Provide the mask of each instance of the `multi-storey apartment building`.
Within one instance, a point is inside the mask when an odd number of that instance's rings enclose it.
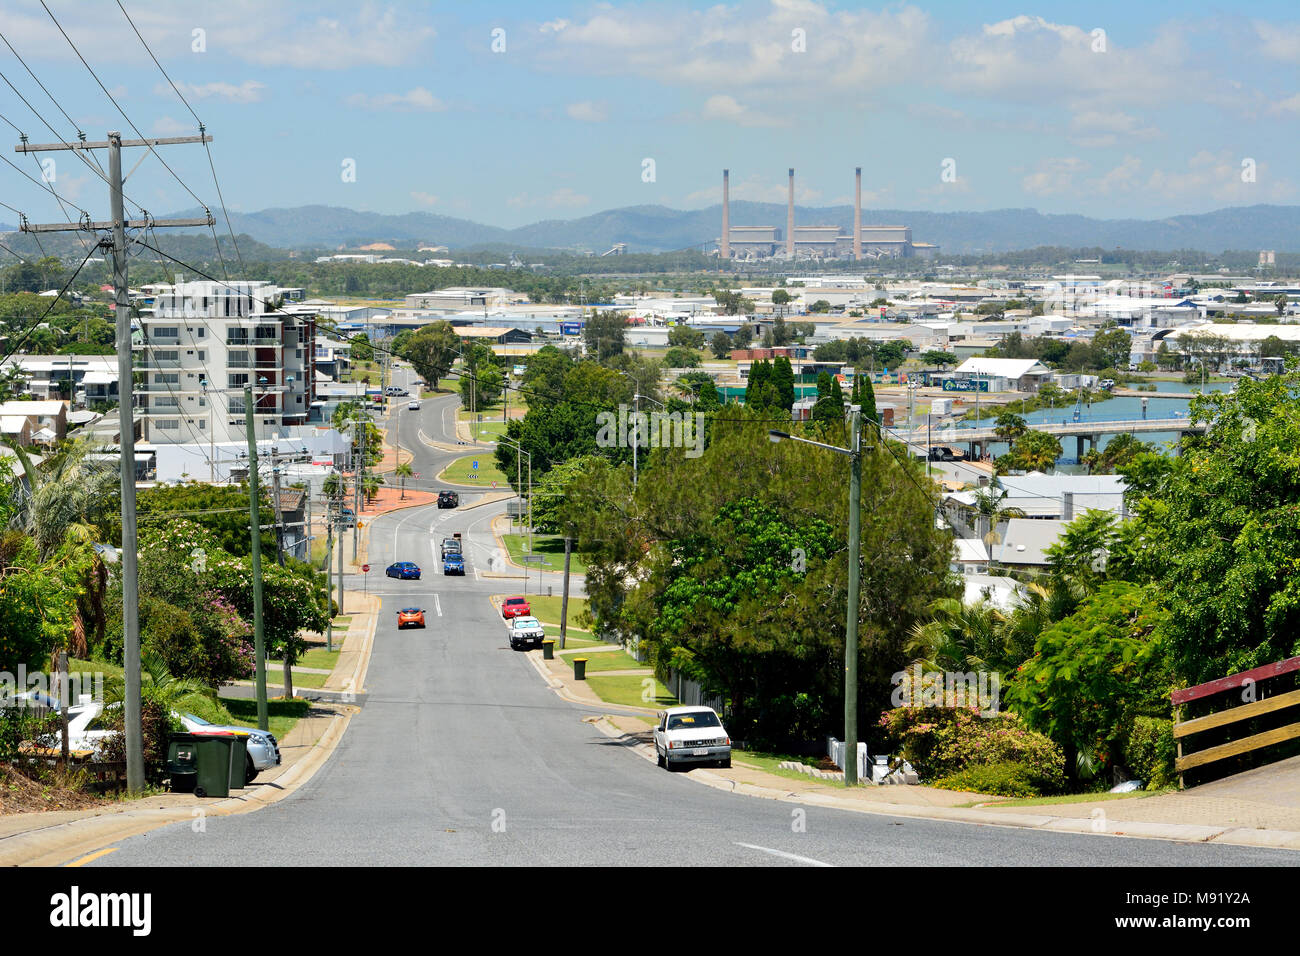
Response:
[[[305,425],[311,405],[315,375],[315,316],[308,314],[289,314],[267,306],[280,298],[281,290],[267,282],[235,280],[228,282],[196,281],[158,287],[152,311],[141,316],[141,333],[134,341],[136,379],[133,390],[145,440],[154,444],[227,444],[246,440],[245,386],[252,386],[257,439],[286,438],[290,426]]]

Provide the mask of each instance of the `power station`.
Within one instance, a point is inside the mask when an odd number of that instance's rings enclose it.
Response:
[[[785,230],[773,225],[738,226],[730,224],[729,169],[723,169],[722,194],[722,234],[717,243],[719,257],[723,259],[853,259],[920,258],[931,259],[937,255],[939,247],[933,244],[912,242],[910,226],[863,225],[861,203],[861,166],[855,169],[855,190],[852,235],[845,235],[839,225],[795,225],[795,169],[788,168],[787,211]]]

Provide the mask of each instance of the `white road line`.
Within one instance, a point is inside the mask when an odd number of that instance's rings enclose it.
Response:
[[[744,843],[737,842],[735,845],[750,849],[756,850],[789,860],[817,867],[832,867],[835,865],[807,857],[797,855],[771,848]]]
[[[434,596],[435,608],[438,616],[442,616],[442,613],[440,604],[440,600],[437,594],[435,592]]]

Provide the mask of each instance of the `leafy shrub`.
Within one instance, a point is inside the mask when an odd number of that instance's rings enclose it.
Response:
[[[142,689],[141,706],[142,746],[146,781],[157,784],[163,778],[168,752],[170,734],[184,729],[179,720],[171,717],[169,707],[154,697],[151,687],[146,684]],[[106,710],[105,715],[116,732],[104,738],[99,745],[100,756],[106,761],[125,761],[126,755],[123,708],[117,707]]]
[[[58,713],[43,712],[38,709],[25,706],[0,707],[0,762],[11,762],[19,756],[19,745],[24,742],[55,734],[62,728]]]
[[[1150,790],[1173,786],[1177,779],[1174,767],[1176,749],[1173,734],[1173,722],[1167,719],[1140,716],[1135,718],[1133,726],[1126,740],[1123,755],[1124,764],[1135,777],[1145,782],[1145,788]]]
[[[942,789],[980,793],[1009,797],[1034,797],[1059,790],[1063,782],[1062,776],[1043,775],[1027,763],[1016,761],[1002,761],[989,764],[972,764],[963,770],[932,782],[932,786]]]
[[[1064,756],[1060,748],[1045,736],[1027,729],[1016,714],[1005,712],[984,719],[975,708],[901,707],[884,712],[879,722],[889,747],[909,762],[924,782],[950,777],[974,766],[1004,763],[1021,763],[1027,767],[1040,792],[1053,792],[1064,788]]]

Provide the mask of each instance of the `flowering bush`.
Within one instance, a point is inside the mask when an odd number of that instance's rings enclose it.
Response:
[[[988,764],[974,764],[959,772],[933,781],[931,785],[937,788],[1010,797],[1035,797],[1051,790],[1050,781],[1046,781],[1036,769],[1025,763],[1016,761],[1006,761]]]
[[[900,707],[883,712],[879,722],[891,750],[908,761],[924,782],[953,776],[974,766],[1011,762],[1025,764],[1027,779],[1034,780],[1039,792],[1053,792],[1064,787],[1064,757],[1060,748],[1045,736],[1027,729],[1015,714],[1006,712],[985,718],[980,716],[976,708]]]

